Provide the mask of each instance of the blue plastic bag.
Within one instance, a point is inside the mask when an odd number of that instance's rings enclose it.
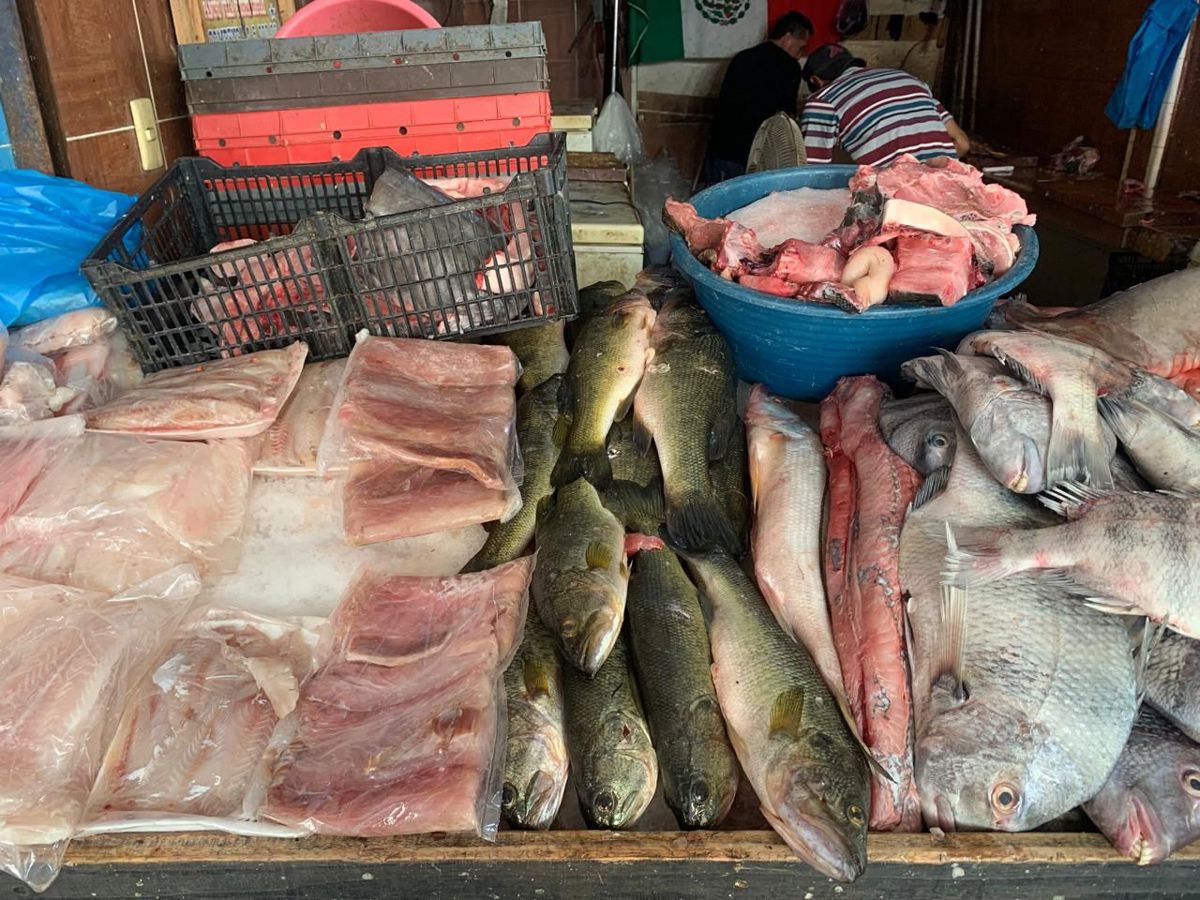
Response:
[[[73,180],[54,177],[31,170],[0,171],[0,324],[11,326],[25,325],[83,307],[99,305],[100,301],[80,271],[81,262],[133,202],[133,196],[101,190]]]

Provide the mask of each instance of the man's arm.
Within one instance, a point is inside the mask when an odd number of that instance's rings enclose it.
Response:
[[[804,107],[800,122],[800,126],[804,137],[807,163],[832,163],[833,154],[838,142],[839,128],[837,113],[830,104],[810,99]]]
[[[958,157],[964,157],[970,152],[971,142],[969,136],[959,127],[952,116],[939,101],[935,99],[937,112],[955,147]]]

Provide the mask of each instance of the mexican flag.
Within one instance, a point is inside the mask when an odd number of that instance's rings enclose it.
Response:
[[[765,40],[767,31],[768,4],[765,0],[629,0],[629,38],[630,60],[634,63],[648,63],[681,59],[726,58]]]

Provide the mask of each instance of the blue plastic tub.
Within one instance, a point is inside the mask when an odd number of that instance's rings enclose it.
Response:
[[[1021,247],[1014,266],[999,278],[971,292],[951,307],[885,304],[854,315],[830,305],[772,297],[721,278],[693,257],[680,235],[672,235],[673,262],[691,282],[698,299],[731,345],[742,380],[764,383],[772,391],[791,398],[812,401],[823,399],[843,375],[871,373],[895,384],[902,362],[930,352],[935,347],[953,347],[967,334],[982,327],[997,299],[1010,293],[1029,276],[1038,259],[1038,242],[1032,227],[1015,226]],[[756,201],[771,192],[806,187],[822,189],[845,188],[857,167],[846,165],[815,165],[744,176],[706,189],[691,199],[699,215],[710,218],[721,216]]]

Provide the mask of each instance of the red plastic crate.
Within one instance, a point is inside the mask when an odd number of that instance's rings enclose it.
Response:
[[[388,147],[405,156],[494,149],[525,145],[533,136],[550,131],[551,106],[548,92],[515,94],[226,114],[196,115],[192,119],[196,150],[223,165],[260,165],[348,159],[365,147]]]

